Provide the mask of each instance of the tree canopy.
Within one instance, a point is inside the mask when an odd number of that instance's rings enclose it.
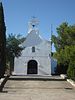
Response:
[[[66,22],[65,22],[61,24],[57,29],[58,36],[56,36],[52,35],[52,42],[53,42],[56,49],[56,53],[54,53],[54,57],[57,58],[58,62],[58,65],[62,65],[64,68],[63,69],[67,68],[66,69],[67,73],[69,76],[75,76],[71,73],[73,75],[68,74],[70,73],[70,71],[74,73],[75,74],[74,72],[75,68],[74,69],[75,65],[75,60],[74,62],[75,56],[75,25],[70,25]],[[73,62],[73,66],[72,67],[74,68],[71,69],[71,65]],[[68,67],[68,71],[67,69]]]
[[[75,45],[75,25],[69,25],[67,24],[69,23],[65,22],[61,24],[57,29],[58,36],[57,37],[53,35],[52,36],[52,42],[53,42],[56,49],[56,51],[60,51],[60,49],[64,49],[65,46]]]
[[[19,57],[21,54],[21,52],[24,48],[19,45],[26,39],[24,37],[20,38],[22,37],[19,35],[15,35],[12,34],[8,35],[8,36],[6,40],[6,51],[7,63],[10,63],[10,67],[12,72],[14,69],[14,59],[15,57]]]

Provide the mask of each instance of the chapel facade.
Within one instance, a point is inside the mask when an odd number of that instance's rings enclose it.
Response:
[[[34,19],[33,19],[29,22],[29,26],[28,33],[26,37],[26,39],[20,46],[24,47],[24,51],[23,49],[21,56],[19,58],[15,58],[14,65],[14,70],[13,74],[16,75],[50,75],[52,74],[51,57],[51,42],[42,38],[40,35],[39,29],[37,28],[38,22],[38,20]]]

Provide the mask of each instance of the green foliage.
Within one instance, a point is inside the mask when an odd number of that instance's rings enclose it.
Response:
[[[6,46],[6,36],[5,32],[6,34],[6,29],[5,25],[4,18],[3,6],[1,2],[0,3],[0,77],[3,77],[5,72],[6,60],[6,52],[5,54],[6,50],[5,52]]]
[[[56,53],[54,53],[53,57],[55,57],[58,61],[58,70],[60,70],[60,72],[65,73],[63,72],[67,72],[67,75],[70,77],[74,77],[75,75],[75,71],[74,73],[75,69],[74,71],[75,64],[75,60],[74,62],[75,58],[75,25],[68,25],[68,23],[64,22],[66,23],[62,23],[57,29],[58,36],[57,37],[53,35],[52,37],[52,41],[54,44],[56,49]],[[63,68],[66,69],[62,72],[61,70],[63,70]],[[68,67],[68,72],[67,70]]]
[[[19,46],[22,42],[23,40],[19,37],[17,36],[19,35],[16,36],[12,34],[8,36],[6,42],[7,51],[10,51],[6,53],[10,53],[7,55],[11,54],[15,57],[19,57],[21,54],[21,50],[22,52],[23,48]]]
[[[21,36],[19,35],[16,36],[16,35],[11,34],[7,37],[6,42],[6,51],[7,63],[11,63],[9,64],[12,72],[14,69],[14,59],[15,57],[19,57],[21,54],[21,52],[24,48],[19,45],[25,40],[25,38],[21,38]]]
[[[71,26],[71,24],[69,27],[68,23],[65,22],[61,24],[57,29],[58,36],[57,37],[53,35],[52,36],[52,42],[53,42],[56,49],[56,51],[60,51],[60,49],[64,49],[65,46],[75,45],[75,25]]]
[[[67,71],[69,77],[73,79],[75,79],[75,61],[73,60],[74,61],[70,61],[68,70]]]
[[[68,57],[69,59],[69,67],[67,73],[70,78],[74,78],[75,80],[75,46],[70,46],[69,51]]]

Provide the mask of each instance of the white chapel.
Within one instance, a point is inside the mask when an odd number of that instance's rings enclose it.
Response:
[[[29,24],[28,35],[27,33],[26,39],[20,46],[24,47],[24,51],[23,49],[21,56],[19,58],[15,58],[14,65],[14,70],[13,74],[16,75],[36,75],[34,74],[39,75],[52,75],[50,74],[54,73],[54,69],[56,66],[56,64],[52,64],[55,62],[51,63],[53,62],[50,62],[54,60],[51,60],[51,42],[47,40],[44,40],[40,35],[39,28],[38,30],[37,26],[39,22],[36,18],[34,18],[27,24]]]

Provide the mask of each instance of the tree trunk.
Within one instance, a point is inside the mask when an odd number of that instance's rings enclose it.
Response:
[[[11,75],[14,70],[14,56],[11,56],[10,59],[10,73]]]

